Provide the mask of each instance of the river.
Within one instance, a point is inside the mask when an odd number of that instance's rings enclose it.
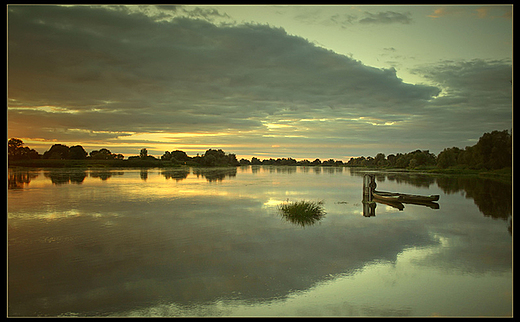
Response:
[[[363,211],[362,194],[363,170],[328,167],[287,167],[247,166],[236,168],[106,169],[8,169],[8,316],[512,316],[512,185],[477,177],[427,175],[415,173],[375,172],[378,189],[424,195],[439,194],[438,208],[407,204],[400,210],[390,205],[378,204],[370,217]],[[277,208],[280,204],[299,200],[322,201],[326,215],[313,224],[303,226],[285,219]]]

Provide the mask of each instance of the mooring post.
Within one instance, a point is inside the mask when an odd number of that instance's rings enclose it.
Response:
[[[363,201],[370,202],[373,200],[373,192],[377,186],[375,180],[375,176],[372,174],[365,174],[363,178]]]
[[[375,216],[375,211],[376,205],[373,199],[373,192],[376,187],[375,179],[374,175],[370,174],[365,174],[363,178],[363,216],[370,217]]]

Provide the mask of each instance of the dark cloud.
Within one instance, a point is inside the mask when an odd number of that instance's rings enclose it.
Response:
[[[383,12],[373,13],[368,12],[364,12],[364,17],[358,21],[363,24],[386,24],[397,23],[408,24],[412,22],[411,13],[407,12],[403,13],[391,11],[387,11]]]
[[[373,13],[366,11],[361,15],[348,13],[336,13],[334,15],[323,17],[318,9],[314,11],[311,11],[295,16],[296,19],[307,24],[336,25],[345,28],[357,23],[364,24],[390,24],[394,23],[409,24],[413,22],[410,11],[403,13],[391,11],[379,12]]]
[[[269,115],[291,113],[298,111],[319,111],[332,107],[360,116],[367,114],[356,107],[362,105],[366,108],[405,108],[426,102],[439,92],[434,87],[405,84],[396,75],[395,71],[369,67],[355,60],[315,46],[302,38],[288,35],[284,30],[262,25],[243,25],[220,27],[202,20],[177,18],[170,22],[157,22],[143,14],[100,8],[80,7],[9,7],[9,97],[13,107],[58,106],[64,113],[43,111],[37,112],[24,109],[12,110],[9,115],[16,121],[31,121],[31,113],[39,114],[38,119],[48,121],[49,127],[72,127],[118,131],[186,130],[186,125],[198,124],[202,127],[210,125],[222,129],[259,126],[258,118]],[[190,12],[202,15],[220,15],[216,12],[192,9]]]
[[[183,10],[187,15],[188,17],[193,18],[202,18],[209,21],[213,21],[216,18],[230,18],[230,16],[224,13],[224,14],[220,13],[218,10],[214,9],[196,7],[190,10],[185,8]]]
[[[498,129],[512,129],[512,65],[510,60],[476,60],[444,61],[433,64],[423,65],[411,71],[438,85],[443,91],[441,95],[430,102],[424,111],[429,120],[427,123],[434,125],[438,135],[446,145],[460,146],[461,138],[467,138],[478,139],[483,132],[488,132]],[[466,141],[466,145],[473,145],[476,141]],[[420,123],[426,124],[426,119]]]
[[[509,126],[512,119],[512,65],[510,60],[489,60],[476,59],[468,61],[445,61],[435,64],[423,65],[411,71],[418,74],[436,84],[443,89],[443,94],[438,97],[430,104],[430,108],[437,108],[448,109],[452,112],[466,113],[474,119],[484,118],[490,121],[502,122],[503,126]]]
[[[491,99],[495,99],[502,96],[505,102],[509,102],[511,97],[512,65],[510,60],[491,60],[475,59],[468,61],[442,61],[436,64],[424,65],[413,70],[415,72],[445,88],[452,93],[472,92],[475,96],[483,94]]]
[[[81,133],[86,133],[84,140],[115,138],[132,133],[206,133],[210,132],[235,133],[219,139],[222,145],[256,146],[263,142],[294,147],[300,149],[310,142],[317,148],[332,143],[346,145],[361,141],[389,147],[394,142],[419,142],[421,136],[433,139],[438,128],[450,133],[470,126],[456,123],[474,116],[477,122],[492,120],[494,126],[510,122],[510,83],[504,76],[511,64],[506,62],[476,61],[423,66],[413,71],[430,80],[435,86],[403,83],[394,68],[384,69],[367,66],[361,62],[316,46],[305,39],[287,34],[284,29],[254,24],[215,24],[207,21],[224,15],[215,10],[178,7],[144,7],[114,7],[8,6],[9,136],[58,140],[73,138],[81,143]],[[363,16],[380,23],[405,22],[410,15],[385,12]],[[478,138],[482,134],[471,129],[463,133]],[[410,136],[420,127],[432,131]],[[493,104],[495,113],[490,118],[489,104]],[[361,153],[358,148],[349,155]],[[186,16],[187,9],[193,18]]]

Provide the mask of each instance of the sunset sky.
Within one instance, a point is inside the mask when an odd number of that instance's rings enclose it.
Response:
[[[512,129],[512,6],[125,6],[28,6],[8,5],[8,137],[21,138],[26,145],[43,153],[53,144],[81,145],[88,151],[105,147],[124,156],[137,155],[144,146],[152,155],[161,156],[165,151],[184,150],[191,156],[211,148],[220,148],[241,158],[292,157],[298,159],[340,159],[346,161],[352,156],[388,154],[426,148],[437,154],[445,147],[473,145],[485,131]]]

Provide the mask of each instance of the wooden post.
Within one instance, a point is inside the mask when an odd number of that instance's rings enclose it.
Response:
[[[365,174],[363,178],[363,200],[369,202],[373,201],[373,194],[372,194],[376,187],[375,178],[373,174]]]
[[[376,205],[373,199],[373,191],[376,187],[375,179],[374,175],[370,174],[365,174],[363,178],[363,216],[368,217],[375,216],[375,211]]]

